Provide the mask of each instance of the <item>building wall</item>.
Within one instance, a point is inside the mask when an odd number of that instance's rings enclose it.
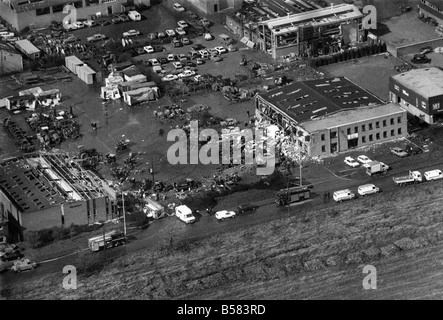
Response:
[[[20,227],[19,227],[21,223],[22,219],[22,214],[18,207],[11,201],[5,193],[0,189],[0,214],[3,218],[7,217],[8,221],[7,234],[8,232],[8,241],[13,242],[21,241],[23,238],[23,233]]]
[[[420,14],[421,12],[424,16],[425,17],[430,17],[436,19],[439,24],[443,24],[443,12],[438,11],[437,8],[432,8],[425,4],[421,2],[420,1],[419,6]]]
[[[19,54],[14,53],[0,50],[0,75],[23,71],[23,60],[21,55]]]

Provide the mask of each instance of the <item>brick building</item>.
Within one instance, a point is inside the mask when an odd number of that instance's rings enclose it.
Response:
[[[438,0],[420,0],[419,5],[418,3],[419,10],[419,14],[423,16],[424,17],[428,17],[433,18],[441,25],[443,25],[443,5],[442,1]]]

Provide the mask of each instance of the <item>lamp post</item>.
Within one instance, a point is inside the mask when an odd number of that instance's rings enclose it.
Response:
[[[125,209],[124,194],[122,190],[122,199],[123,213],[124,229],[124,234],[126,238],[127,229],[126,231],[126,222],[125,213]]]

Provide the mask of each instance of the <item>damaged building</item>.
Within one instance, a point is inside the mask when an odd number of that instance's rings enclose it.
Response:
[[[387,104],[372,94],[353,83],[344,77],[304,81],[278,88],[256,96],[255,101],[257,122],[258,126],[276,125],[281,129],[282,152],[291,158],[301,151],[311,157],[322,157],[359,147],[387,141],[407,136],[407,124],[406,111],[398,105],[393,103]]]
[[[71,158],[68,154],[54,153],[36,153],[6,160],[0,164],[0,217],[7,217],[8,241],[13,242],[22,241],[26,230],[37,230],[54,227],[68,227],[72,224],[82,225],[109,220],[117,217],[116,202],[116,193],[107,183],[92,172],[83,169],[78,160]]]

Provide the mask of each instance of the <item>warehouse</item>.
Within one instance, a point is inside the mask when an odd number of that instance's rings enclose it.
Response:
[[[337,152],[398,138],[406,135],[406,112],[397,105],[386,105],[382,100],[343,77],[326,79],[303,81],[277,88],[255,97],[257,125],[264,127],[271,125],[277,125],[288,143],[292,149],[304,148],[305,152],[311,156],[327,156]],[[400,122],[395,118],[401,116]],[[362,134],[367,131],[370,135]],[[324,129],[321,125],[327,125]],[[323,120],[318,122],[314,120]]]
[[[391,77],[389,81],[390,100],[399,104],[411,114],[417,117],[421,120],[429,124],[439,123],[443,121],[443,71],[435,67],[430,68],[414,69]]]
[[[199,10],[205,13],[206,14],[213,14],[228,9],[237,9],[241,8],[241,7],[243,0],[188,0],[189,3]]]
[[[420,0],[419,5],[418,3],[419,11],[419,15],[424,17],[428,17],[432,18],[436,20],[438,24],[442,25],[443,23],[443,3],[439,0]]]
[[[15,42],[15,47],[23,54],[27,57],[33,60],[40,58],[40,50],[36,47],[28,40],[24,39],[25,40],[20,40]]]
[[[116,193],[102,180],[93,173],[84,169],[75,161],[66,154],[41,153],[28,155],[18,158],[9,159],[0,164],[0,208],[8,217],[10,233],[15,235],[14,240],[23,240],[23,230],[36,230],[58,226],[83,225],[115,218],[116,214]]]

